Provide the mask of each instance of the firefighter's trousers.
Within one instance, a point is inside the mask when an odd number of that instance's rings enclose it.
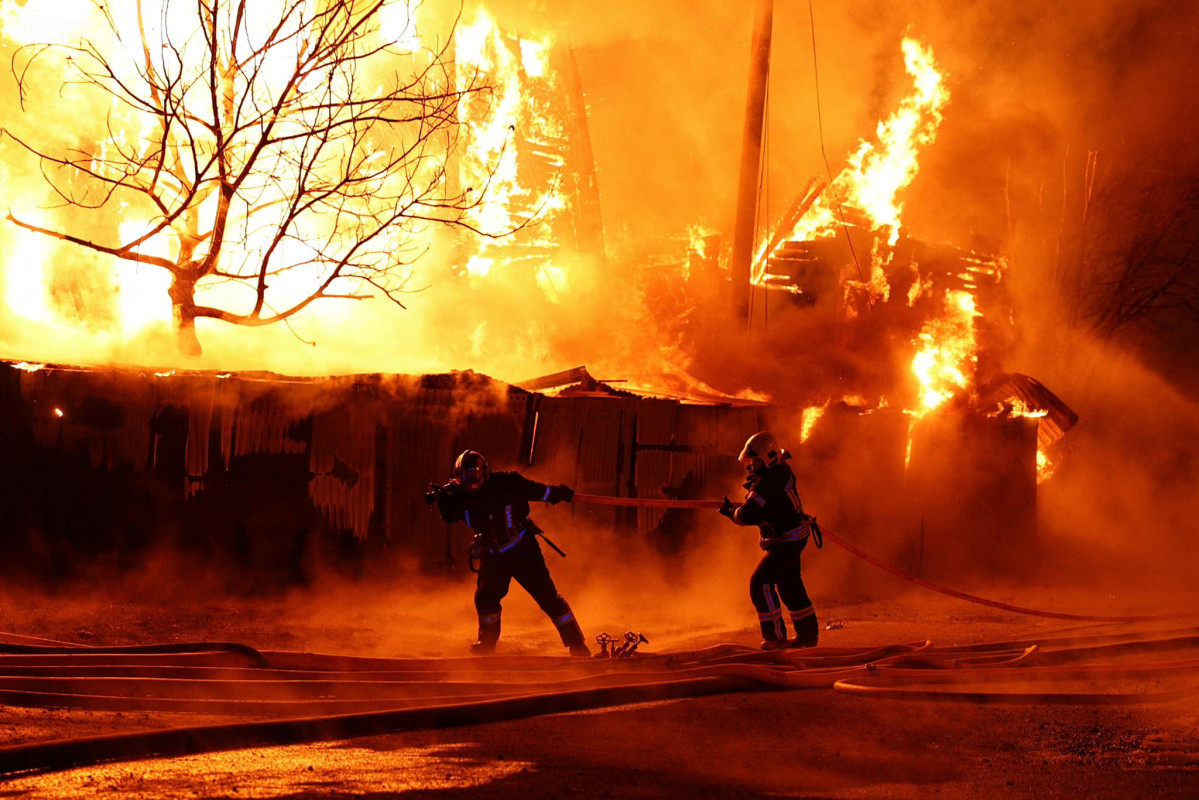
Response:
[[[787,638],[783,609],[784,604],[789,613],[796,638],[796,644],[808,646],[816,644],[819,629],[816,614],[801,577],[800,555],[807,543],[807,537],[797,542],[782,542],[772,545],[767,551],[750,578],[750,592],[752,601],[757,611],[763,638],[768,642],[784,642]]]
[[[553,622],[564,645],[570,648],[572,653],[581,654],[588,650],[583,633],[568,604],[558,592],[551,577],[538,541],[533,531],[526,531],[520,541],[505,551],[484,553],[480,565],[474,599],[479,621],[479,641],[485,645],[493,645],[500,638],[502,601],[508,592],[512,578],[523,587]]]

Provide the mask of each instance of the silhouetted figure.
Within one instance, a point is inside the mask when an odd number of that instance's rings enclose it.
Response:
[[[755,434],[748,439],[738,458],[747,468],[746,493],[744,503],[734,507],[726,496],[719,512],[741,526],[757,525],[760,532],[759,546],[766,552],[750,578],[750,592],[752,601],[757,611],[763,638],[762,649],[771,650],[787,647],[808,647],[817,645],[819,629],[816,614],[801,577],[800,555],[810,536],[815,535],[818,547],[822,544],[815,518],[804,513],[793,473],[786,461],[791,455],[779,447],[772,434],[764,431]],[[788,642],[780,598],[790,613],[795,638]]]
[[[455,477],[443,486],[431,486],[425,502],[435,502],[445,522],[464,521],[476,532],[471,554],[472,566],[478,561],[477,582],[474,600],[478,616],[478,640],[470,649],[477,654],[493,654],[501,631],[501,603],[508,591],[513,577],[527,591],[554,623],[564,645],[576,656],[590,656],[583,633],[569,606],[558,592],[550,575],[537,539],[541,531],[529,517],[531,501],[542,501],[554,504],[572,499],[574,491],[564,484],[551,486],[531,480],[514,471],[491,471],[485,458],[476,451],[468,450],[458,456],[454,466]]]

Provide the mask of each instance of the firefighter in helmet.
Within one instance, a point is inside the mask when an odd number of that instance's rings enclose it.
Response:
[[[558,592],[550,575],[537,538],[541,531],[529,517],[531,502],[542,501],[554,504],[572,499],[574,491],[564,484],[548,485],[531,480],[514,471],[492,471],[482,454],[468,449],[457,457],[454,467],[454,477],[443,486],[431,486],[425,500],[435,503],[447,524],[462,520],[476,532],[472,552],[478,556],[477,582],[474,600],[478,616],[478,640],[470,647],[474,654],[492,654],[501,632],[501,604],[514,578],[532,597],[553,622],[563,643],[574,656],[590,656],[582,630],[568,604]]]
[[[745,501],[736,507],[726,496],[719,512],[741,526],[757,525],[760,533],[759,545],[766,552],[750,578],[751,599],[757,611],[763,638],[762,649],[771,650],[787,647],[809,647],[818,644],[818,624],[816,614],[801,577],[800,555],[810,537],[815,537],[817,546],[821,546],[820,534],[815,519],[804,513],[797,490],[795,476],[786,462],[791,454],[780,448],[772,433],[763,431],[755,434],[748,439],[738,458],[747,470]],[[782,604],[788,609],[795,637],[788,642]]]

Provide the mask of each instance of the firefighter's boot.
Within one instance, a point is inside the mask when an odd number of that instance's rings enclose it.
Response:
[[[782,610],[778,607],[770,611],[758,613],[761,633],[763,640],[760,646],[761,650],[777,650],[787,646],[787,632],[783,620]]]
[[[565,619],[555,619],[555,625],[564,646],[568,647],[571,656],[582,657],[590,657],[591,653],[580,626],[571,612]]]
[[[478,640],[470,645],[470,651],[472,655],[487,655],[494,654],[500,633],[501,628],[500,613],[490,615],[479,615]]]
[[[790,647],[799,648],[814,647],[818,644],[819,630],[818,621],[813,607],[809,606],[803,609],[791,612],[792,624],[797,636],[788,643]]]

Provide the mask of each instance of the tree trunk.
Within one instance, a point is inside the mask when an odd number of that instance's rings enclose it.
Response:
[[[176,332],[179,349],[186,356],[197,357],[203,353],[195,330],[195,305],[194,301],[195,279],[184,276],[176,272],[172,276],[172,280],[169,292],[172,304],[172,319]]]

